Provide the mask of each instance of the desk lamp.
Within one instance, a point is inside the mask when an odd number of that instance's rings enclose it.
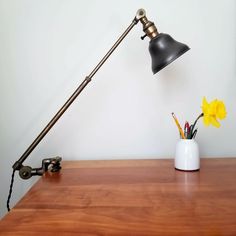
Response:
[[[53,172],[59,171],[61,169],[60,162],[62,158],[58,157],[43,159],[41,168],[32,168],[29,166],[24,166],[23,163],[30,154],[39,143],[58,120],[92,79],[92,78],[113,52],[121,42],[131,30],[138,22],[141,22],[143,26],[144,36],[141,37],[142,41],[147,35],[150,39],[149,46],[149,51],[151,56],[152,66],[152,70],[154,74],[159,71],[170,63],[189,50],[188,46],[182,43],[175,41],[170,35],[158,32],[155,24],[147,19],[146,14],[144,9],[139,9],[136,14],[132,22],[111,48],[93,70],[84,80],[70,97],[46,126],[18,160],[14,163],[11,183],[9,193],[7,205],[9,211],[9,203],[11,195],[14,178],[15,171],[19,171],[19,174],[22,179],[28,179],[32,176],[37,175],[41,175],[45,172],[49,170]]]

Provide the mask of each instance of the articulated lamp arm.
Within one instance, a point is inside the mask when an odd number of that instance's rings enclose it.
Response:
[[[12,167],[14,171],[19,171],[20,178],[27,179],[34,175],[42,175],[48,169],[50,165],[52,171],[57,171],[61,169],[60,165],[61,157],[49,158],[43,160],[41,168],[32,168],[29,166],[24,166],[23,163],[30,154],[44,137],[68,108],[83,90],[91,80],[92,78],[113,52],[118,46],[135,25],[140,21],[143,25],[143,29],[146,35],[142,37],[142,39],[148,35],[151,39],[155,37],[158,33],[155,26],[152,22],[148,21],[146,17],[144,9],[139,9],[135,17],[132,22],[122,35],[119,38],[107,53],[102,59],[88,76],[86,76],[84,80],[70,97],[46,126],[18,160],[14,163],[13,167]]]

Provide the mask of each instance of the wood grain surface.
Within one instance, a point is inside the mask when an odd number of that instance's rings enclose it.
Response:
[[[174,169],[174,160],[130,160],[108,161],[73,161],[63,162],[61,172],[52,174],[47,173],[40,179],[11,211],[0,222],[0,235],[63,235],[129,235],[140,236],[153,235],[170,236],[229,235],[236,236],[236,158],[213,158],[205,159],[201,158],[201,170],[197,172],[183,172]]]

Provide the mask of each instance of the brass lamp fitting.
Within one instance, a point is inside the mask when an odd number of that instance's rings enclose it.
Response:
[[[145,35],[141,37],[142,41],[147,35],[150,39],[156,38],[155,37],[159,34],[155,25],[155,24],[147,19],[145,10],[143,9],[139,9],[136,14],[135,20],[140,21],[143,25],[143,30],[145,33]]]

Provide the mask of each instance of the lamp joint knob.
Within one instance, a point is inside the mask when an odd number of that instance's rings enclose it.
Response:
[[[136,20],[140,20],[142,18],[146,16],[146,14],[145,10],[141,8],[141,9],[138,10],[135,17]]]
[[[146,34],[140,37],[142,38],[140,39],[144,40],[144,38],[148,35]]]

